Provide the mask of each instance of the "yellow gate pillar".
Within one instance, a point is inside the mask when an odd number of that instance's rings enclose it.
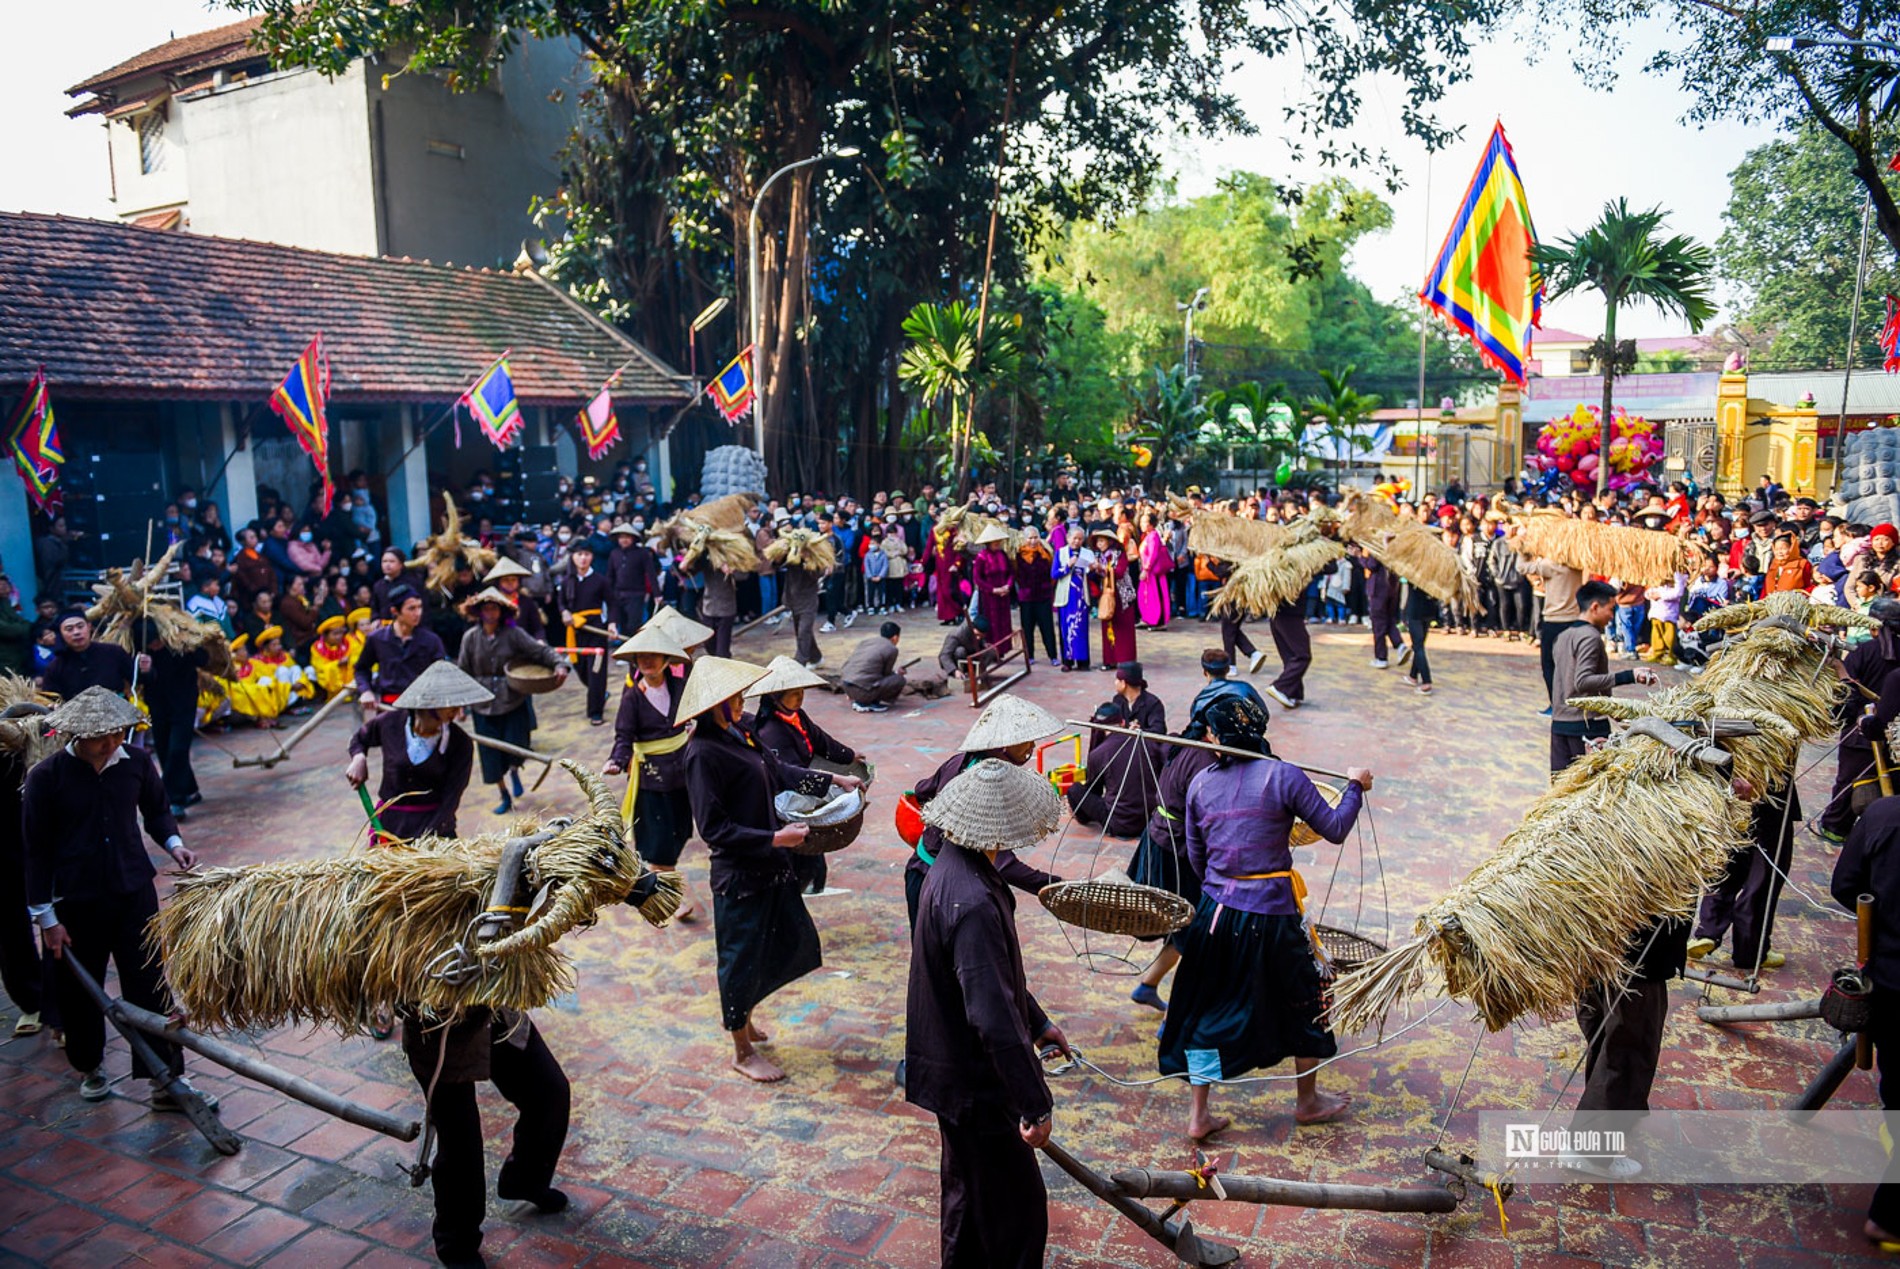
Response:
[[[1718,384],[1716,410],[1716,489],[1728,499],[1739,499],[1748,492],[1744,475],[1744,448],[1748,418],[1748,386],[1746,373],[1737,371],[1723,371]]]

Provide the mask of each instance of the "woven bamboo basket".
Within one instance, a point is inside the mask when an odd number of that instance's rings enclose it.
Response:
[[[862,781],[863,791],[868,792],[874,782],[876,770],[875,765],[863,757],[859,757],[849,764],[837,763],[821,758],[814,758],[809,765],[810,769],[829,773],[856,776]]]
[[[862,793],[851,794],[838,801],[829,796],[822,802],[788,789],[775,799],[775,808],[781,820],[787,823],[804,823],[809,827],[805,840],[792,848],[794,853],[806,855],[830,854],[854,843],[863,828],[866,803]]]
[[[1342,972],[1355,969],[1388,951],[1383,945],[1351,931],[1316,923],[1313,928],[1327,959],[1335,970]]]
[[[1289,833],[1289,847],[1302,847],[1314,845],[1322,840],[1319,833],[1303,821],[1295,820]],[[1330,784],[1314,780],[1315,787],[1330,806],[1337,806],[1344,793],[1341,789]]]
[[[1185,898],[1160,888],[1128,882],[1098,881],[1063,881],[1046,886],[1037,894],[1045,909],[1065,923],[1104,934],[1151,938],[1163,937],[1186,927],[1193,920],[1194,908]]]
[[[528,695],[537,695],[554,691],[561,685],[561,679],[555,669],[531,662],[518,662],[507,667],[504,672],[509,686],[518,692]]]

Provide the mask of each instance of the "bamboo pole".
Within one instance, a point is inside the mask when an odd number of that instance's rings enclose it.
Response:
[[[1306,1182],[1220,1174],[1219,1183],[1228,1201],[1320,1209],[1345,1209],[1390,1212],[1447,1213],[1458,1207],[1458,1196],[1444,1186],[1390,1187]],[[1110,1179],[1118,1191],[1131,1197],[1185,1200],[1214,1197],[1200,1175],[1189,1172],[1155,1172],[1143,1168],[1115,1172]]]
[[[142,1033],[123,1013],[123,1003],[109,996],[79,962],[70,944],[60,959],[93,1003],[124,1037],[128,1045],[150,1071],[162,1073],[165,1088],[177,1101],[192,1124],[221,1155],[237,1154],[242,1144],[240,1138],[219,1119],[214,1108],[205,1102],[202,1095],[183,1079],[182,1071],[172,1072]]]
[[[1857,925],[1857,963],[1863,966],[1869,964],[1873,956],[1874,935],[1875,897],[1871,894],[1862,894],[1857,897],[1856,911]],[[1873,1045],[1870,1033],[1864,1031],[1855,1036],[1855,1068],[1869,1071],[1873,1066]]]
[[[1084,1165],[1052,1140],[1040,1147],[1060,1168],[1090,1192],[1129,1219],[1184,1263],[1206,1269],[1234,1263],[1240,1256],[1238,1248],[1201,1239],[1185,1217],[1177,1223],[1165,1219],[1120,1191],[1116,1184]]]
[[[320,725],[339,704],[356,698],[352,689],[345,689],[331,697],[308,719],[286,739],[277,742],[278,753],[233,758],[234,769],[256,766],[268,769],[288,759],[291,751]]]
[[[1269,756],[1246,750],[1223,746],[1212,742],[1198,741],[1162,733],[1156,733],[1095,722],[1070,719],[1064,721],[1066,725],[1141,738],[1167,744],[1196,748],[1245,759],[1258,759]],[[1299,763],[1289,763],[1304,771],[1330,779],[1347,780],[1347,776],[1343,773]],[[1273,754],[1275,760],[1290,761]]]
[[[1812,1019],[1821,1016],[1819,999],[1814,1000],[1777,1002],[1752,1005],[1728,1006],[1701,1005],[1696,1009],[1699,1020],[1713,1024],[1766,1021],[1788,1021]]]
[[[330,1115],[405,1142],[415,1140],[422,1126],[418,1120],[400,1118],[392,1113],[352,1102],[311,1082],[244,1053],[219,1040],[201,1034],[168,1018],[123,1001],[112,1002],[117,1020],[144,1033],[166,1039],[258,1083],[263,1084]]]
[[[731,635],[735,638],[768,621],[779,614],[787,611],[782,604],[777,606],[772,610],[734,629]]]

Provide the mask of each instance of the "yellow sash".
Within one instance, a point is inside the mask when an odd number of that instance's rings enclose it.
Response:
[[[1308,893],[1303,877],[1298,870],[1291,869],[1265,873],[1242,875],[1232,880],[1258,880],[1288,878],[1297,909],[1307,930],[1316,957],[1322,965],[1329,964],[1329,959],[1316,931],[1305,918],[1305,906]]]
[[[579,627],[586,622],[587,617],[600,617],[603,610],[599,608],[583,610],[573,612],[566,628],[565,647],[570,650],[577,649],[576,633]]]
[[[676,735],[655,740],[635,742],[628,770],[628,783],[622,806],[623,832],[631,834],[633,828],[635,805],[641,781],[642,758],[674,753],[687,743],[691,732],[683,730]]]

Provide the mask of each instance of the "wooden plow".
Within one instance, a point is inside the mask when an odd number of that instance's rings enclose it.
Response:
[[[1212,1166],[1177,1173],[1125,1168],[1104,1178],[1051,1140],[1041,1148],[1069,1176],[1143,1230],[1184,1264],[1209,1269],[1238,1262],[1240,1249],[1199,1236],[1184,1211],[1191,1201],[1223,1201],[1323,1209],[1344,1209],[1402,1213],[1442,1214],[1455,1210],[1474,1185],[1493,1194],[1501,1205],[1515,1193],[1510,1175],[1481,1171],[1470,1157],[1434,1150],[1424,1155],[1427,1166],[1448,1176],[1447,1184],[1392,1187],[1303,1182],[1241,1176],[1223,1176]],[[1157,1212],[1142,1199],[1166,1199],[1169,1205]]]
[[[1004,639],[988,644],[974,655],[960,662],[972,709],[979,709],[1030,674],[1030,657],[1026,631],[1013,630]],[[1003,667],[1020,660],[1020,666],[1005,677],[996,677]]]

